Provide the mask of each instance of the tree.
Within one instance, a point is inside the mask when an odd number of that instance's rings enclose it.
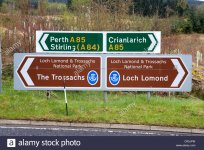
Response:
[[[29,15],[30,9],[30,0],[19,0],[21,1],[17,1],[16,4],[17,6],[20,10],[22,15]]]
[[[39,13],[41,16],[46,15],[47,8],[48,4],[48,0],[39,0],[38,3],[38,7]]]
[[[158,15],[162,17],[165,17],[175,13],[178,12],[178,13],[181,17],[188,8],[188,5],[187,0],[133,0],[134,6],[134,11],[145,16],[149,16]]]
[[[204,33],[204,4],[202,5],[201,5],[196,9],[191,10],[191,18],[193,25],[193,30],[196,32],[200,33]]]
[[[95,2],[99,4],[104,6],[113,13],[116,13],[114,14],[119,13],[128,13],[131,5],[132,5],[132,0],[92,0]]]
[[[2,6],[3,0],[0,0],[0,8]]]
[[[156,14],[160,16],[164,16],[164,13],[165,15],[167,5],[170,5],[170,3],[173,3],[171,2],[175,0],[167,1],[169,0],[133,0],[134,4],[134,6],[135,12],[139,12],[138,13],[143,15],[146,16],[151,16]]]
[[[66,4],[68,9],[70,9],[72,4],[72,0],[67,0],[67,3]]]
[[[177,10],[179,16],[183,16],[185,11],[188,9],[188,4],[187,0],[177,0],[176,10]]]

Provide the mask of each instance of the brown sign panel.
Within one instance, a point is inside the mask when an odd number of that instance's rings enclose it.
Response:
[[[63,86],[70,87],[94,87],[96,88],[101,86],[101,58],[99,57],[68,57],[58,56],[60,57],[54,56],[55,57],[49,56],[26,56],[21,63],[18,69],[17,68],[17,73],[22,81],[25,87],[65,87]]]
[[[172,57],[151,57],[108,57],[107,60],[107,88],[111,89],[112,88],[149,88],[151,92],[152,87],[153,88],[180,88],[182,84],[186,78],[188,74],[188,72],[184,64],[180,58]]]

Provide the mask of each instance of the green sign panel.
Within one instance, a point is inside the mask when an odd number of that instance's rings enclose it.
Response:
[[[158,44],[158,41],[154,34],[155,33],[107,33],[107,52],[154,52]]]
[[[101,33],[80,33],[60,32],[43,32],[39,31],[37,35],[39,39],[38,44],[37,42],[38,47],[37,48],[37,52],[75,52],[73,51],[80,52],[102,52],[103,50],[103,34]]]

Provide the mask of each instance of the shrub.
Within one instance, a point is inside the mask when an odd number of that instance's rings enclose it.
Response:
[[[199,6],[198,8],[191,11],[191,20],[193,24],[193,30],[196,32],[200,33],[204,33],[204,5]]]
[[[191,19],[187,18],[178,18],[178,19],[174,21],[173,25],[172,32],[179,33],[191,33],[193,30],[193,25],[191,21]]]
[[[2,70],[2,78],[4,79],[8,79],[13,78],[13,64],[7,64],[9,65],[4,65],[3,69]]]
[[[58,3],[49,3],[47,7],[47,10],[48,14],[63,14],[67,9],[67,8],[66,4]]]
[[[3,13],[8,13],[9,12],[9,8],[7,4],[6,3],[2,3],[1,7],[0,8],[0,12]]]

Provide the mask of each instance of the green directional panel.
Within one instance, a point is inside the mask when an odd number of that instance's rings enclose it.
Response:
[[[59,33],[58,33],[47,32],[43,33],[39,41],[40,46],[42,47],[43,51],[51,51],[55,52],[59,51],[60,52],[65,51],[70,51],[75,52],[73,51],[80,52],[102,52],[103,50],[103,34],[101,33]]]
[[[107,33],[107,51],[110,52],[154,52],[155,49],[158,43],[158,41],[154,34],[152,33]]]

